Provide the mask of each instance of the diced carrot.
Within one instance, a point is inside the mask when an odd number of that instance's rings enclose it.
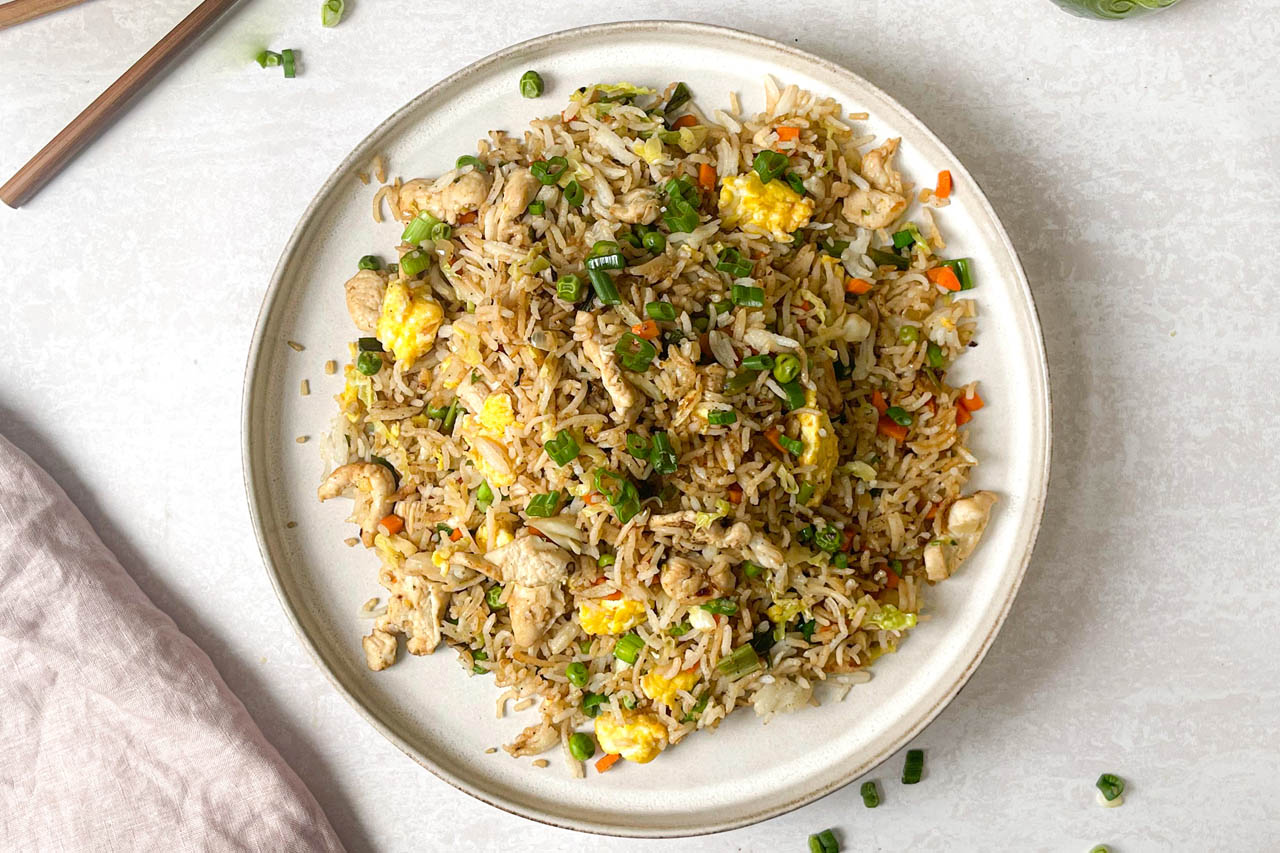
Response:
[[[794,141],[798,139],[800,131],[799,127],[783,126],[776,127],[777,136],[780,141]]]
[[[887,411],[889,407],[882,393],[879,389],[874,389],[872,393],[872,404],[880,415],[884,415]]]
[[[930,281],[948,291],[957,292],[961,290],[961,284],[955,273],[950,267],[944,266],[940,266],[926,271],[926,275]]]
[[[948,169],[939,172],[937,180],[937,187],[934,192],[934,196],[940,199],[947,199],[952,191],[952,176]]]
[[[743,498],[743,490],[737,483],[728,485],[726,492],[729,502],[736,505],[741,503]]]
[[[886,586],[891,589],[896,589],[899,585],[900,579],[891,569],[886,569]]]
[[[798,307],[803,311],[808,311],[812,309],[812,305],[807,299],[798,303]]]
[[[714,189],[716,181],[716,169],[707,163],[699,164],[698,181],[699,186],[703,189],[709,191]]]
[[[647,340],[653,340],[659,337],[660,330],[656,322],[650,318],[640,323],[633,325],[631,328],[632,333]]]
[[[779,441],[781,434],[780,430],[776,427],[771,427],[764,432],[764,435],[769,442],[780,452],[784,453],[786,452]]]
[[[477,211],[473,210],[463,214],[458,217],[458,225],[468,224],[476,221],[478,215]]]
[[[967,395],[963,395],[957,399],[958,405],[964,408],[970,413],[976,412],[985,406],[985,402],[978,393],[975,387],[971,393]]]
[[[695,116],[691,114],[686,114],[678,118],[672,123],[671,128],[672,130],[676,130],[697,125],[697,120]]]
[[[461,529],[457,528],[454,528],[449,535],[450,541],[455,542],[459,541],[463,536]]]
[[[404,529],[404,522],[402,518],[394,514],[390,514],[382,518],[378,523],[378,527],[382,529],[385,534],[390,535],[394,535]]]
[[[620,758],[620,754],[610,753],[606,753],[603,757],[596,761],[595,766],[598,772],[603,773],[610,769]]]
[[[962,426],[972,420],[972,414],[962,405],[958,405],[955,409],[955,418],[957,426]]]
[[[848,294],[861,295],[868,293],[873,287],[872,283],[864,279],[851,277],[846,280],[845,289]]]
[[[927,403],[927,407],[929,408],[930,412],[936,414],[937,406],[936,399],[931,398]]]
[[[593,505],[599,501],[602,496],[596,492],[591,492],[586,494],[583,499],[585,504],[589,505]]]
[[[925,519],[931,520],[935,518],[939,509],[939,504],[935,503],[931,503],[929,508],[925,515]]]
[[[898,424],[894,421],[886,416],[881,416],[878,421],[877,428],[879,433],[894,439],[899,442],[905,441],[908,433],[907,427]]]
[[[852,546],[855,535],[855,531],[853,527],[849,526],[842,531],[842,538],[841,551],[848,553],[851,551]]]
[[[617,591],[609,595],[603,596],[604,600],[609,600],[614,601],[623,599],[623,594],[621,591]]]

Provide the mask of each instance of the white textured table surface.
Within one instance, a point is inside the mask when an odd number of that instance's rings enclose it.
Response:
[[[1044,0],[853,0],[845,3],[643,2],[612,14],[583,1],[535,12],[532,4],[363,0],[337,30],[319,28],[318,1],[245,0],[195,52],[24,210],[1,209],[0,429],[53,472],[153,599],[206,649],[271,739],[311,786],[351,850],[804,850],[807,833],[835,825],[851,850],[1085,850],[1102,841],[1116,850],[1275,850],[1280,843],[1280,590],[1272,549],[1280,472],[1278,285],[1266,251],[1280,224],[1280,76],[1275,58],[1278,2],[1193,0],[1144,20],[1106,24],[1067,17]],[[1019,250],[1039,304],[1053,376],[1055,447],[1051,493],[1036,555],[1007,625],[969,686],[918,740],[928,752],[927,780],[912,789],[899,786],[900,756],[878,771],[886,803],[867,812],[854,785],[783,818],[708,839],[651,843],[593,838],[534,824],[477,803],[420,769],[361,720],[302,651],[272,593],[250,530],[240,476],[240,376],[260,300],[277,256],[307,201],[343,155],[389,112],[444,75],[506,45],[555,29],[621,18],[684,18],[734,26],[793,43],[846,65],[897,97],[940,135],[981,181]],[[98,0],[0,34],[0,177],[10,174],[191,7],[191,0]],[[303,50],[304,74],[292,81],[245,64],[245,46],[259,40]],[[1104,770],[1130,780],[1126,806],[1107,811],[1094,804],[1092,782]]]

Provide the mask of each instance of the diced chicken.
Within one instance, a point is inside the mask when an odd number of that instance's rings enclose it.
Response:
[[[566,611],[566,602],[561,585],[526,586],[516,583],[507,586],[506,601],[509,608],[514,641],[517,647],[527,648],[536,644],[553,621]]]
[[[709,568],[700,561],[683,557],[671,557],[665,563],[660,574],[660,582],[664,591],[674,599],[686,604],[698,603],[714,598],[720,597],[733,590],[737,582],[727,558],[721,555],[712,560]]]
[[[347,310],[357,329],[368,334],[375,334],[387,285],[386,275],[383,271],[361,270],[354,276],[344,283]]]
[[[514,222],[522,215],[541,187],[540,183],[532,174],[529,169],[521,167],[514,170],[507,175],[502,194],[498,217],[491,234],[487,233],[485,238],[506,241],[512,239]]]
[[[560,742],[560,736],[558,731],[549,720],[544,719],[542,722],[529,726],[511,743],[503,747],[513,758],[540,754],[552,748]]]
[[[892,138],[885,141],[882,145],[863,156],[860,172],[873,187],[884,192],[902,196],[904,191],[901,175],[893,168],[893,159],[901,141],[901,138]]]
[[[970,556],[980,540],[989,521],[990,511],[999,498],[994,492],[980,491],[971,496],[956,501],[948,511],[945,536],[928,544],[924,550],[924,563],[928,580],[938,581],[946,579],[957,569],[961,562]]]
[[[411,654],[424,655],[432,653],[441,640],[440,627],[450,596],[442,585],[415,575],[399,575],[388,587],[391,594],[388,600],[387,611],[375,622],[375,628],[384,632],[404,634],[406,640],[406,648]]]
[[[765,568],[775,571],[784,570],[786,566],[784,553],[762,533],[753,534],[747,547],[753,561]]]
[[[653,530],[675,527],[688,528],[688,534],[693,540],[722,549],[730,550],[744,548],[751,539],[752,534],[749,526],[744,522],[738,522],[726,527],[716,521],[700,529],[696,529],[697,512],[693,510],[684,510],[666,514],[651,516],[648,526]]]
[[[394,504],[395,480],[390,471],[380,464],[360,462],[346,464],[334,470],[318,489],[318,497],[321,502],[340,496],[351,496],[355,501],[352,514],[348,520],[361,526],[363,532],[372,535],[379,521],[387,515]]]
[[[609,213],[612,218],[630,224],[649,224],[656,220],[660,212],[660,205],[657,191],[648,187],[640,187],[624,193],[609,208]]]
[[[636,391],[622,373],[614,353],[604,349],[599,340],[599,333],[594,324],[594,319],[588,315],[588,322],[582,323],[582,315],[587,312],[579,312],[579,322],[586,330],[587,336],[582,342],[582,352],[600,374],[602,383],[614,406],[614,420],[620,424],[629,424],[639,411],[641,401]]]
[[[876,229],[887,227],[905,211],[907,203],[903,196],[872,188],[865,190],[856,187],[845,199],[843,205],[843,215],[850,223],[869,229]]]
[[[375,671],[381,671],[395,662],[397,650],[397,641],[394,635],[379,629],[374,629],[370,634],[362,639],[362,645],[365,653],[368,669]]]
[[[531,535],[513,541],[486,554],[485,559],[497,569],[495,578],[507,585],[506,596],[516,645],[525,649],[537,643],[551,623],[565,611],[566,603],[562,588],[573,558],[570,554],[552,543]]]
[[[489,193],[489,179],[486,173],[474,170],[441,188],[435,189],[436,182],[424,179],[414,179],[404,184],[400,189],[397,202],[400,216],[403,220],[411,219],[424,209],[448,223],[456,225],[458,217],[464,213],[478,209]]]

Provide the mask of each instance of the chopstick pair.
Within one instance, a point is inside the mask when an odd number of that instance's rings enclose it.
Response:
[[[204,0],[198,6],[87,107],[0,188],[0,201],[13,208],[21,206],[62,170],[75,155],[100,134],[124,111],[129,102],[233,5],[238,0]],[[83,0],[15,0],[0,6],[0,28],[72,5]]]

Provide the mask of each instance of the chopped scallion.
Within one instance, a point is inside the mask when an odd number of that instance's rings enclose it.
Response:
[[[1124,793],[1125,783],[1120,777],[1110,773],[1104,773],[1097,779],[1096,786],[1105,800],[1112,801]]]
[[[910,426],[913,421],[913,416],[900,406],[891,406],[885,411],[885,415],[900,426]]]
[[[781,434],[778,438],[779,444],[788,452],[798,456],[804,453],[805,444],[801,441]]]
[[[752,167],[763,183],[768,183],[783,173],[789,162],[785,155],[767,149],[758,153],[754,159]]]
[[[668,434],[664,431],[654,432],[652,440],[652,450],[650,461],[656,473],[666,475],[674,473],[678,466],[678,458],[673,449]]]
[[[526,514],[531,517],[547,518],[555,515],[560,505],[562,494],[560,490],[556,490],[549,493],[536,494],[530,500],[526,508]]]
[[[495,499],[495,494],[485,479],[477,489],[476,494],[476,503],[477,507],[480,512],[485,512]]]
[[[649,341],[631,332],[625,332],[619,339],[614,350],[623,367],[634,372],[642,373],[648,369],[657,353],[656,347]]]
[[[684,82],[678,82],[663,109],[664,115],[668,117],[685,105],[692,97],[689,89]]]
[[[715,614],[724,615],[733,615],[737,613],[739,608],[738,602],[732,598],[722,597],[707,602],[701,605],[702,609]]]
[[[670,303],[658,301],[655,301],[646,303],[645,308],[646,314],[653,320],[667,322],[674,321],[676,317],[676,312],[674,307]]]
[[[546,205],[544,201],[540,200],[535,200],[529,204],[527,211],[530,215],[537,216],[545,215]]]
[[[828,829],[809,837],[809,845],[810,853],[839,853],[839,845],[832,831]]]
[[[804,406],[806,399],[805,390],[798,380],[794,380],[780,385],[785,395],[784,399],[789,410],[794,410]]]
[[[360,352],[383,352],[384,348],[381,342],[375,337],[360,337],[357,341],[357,347]]]
[[[731,289],[731,299],[734,305],[741,307],[762,307],[764,303],[764,290],[760,287],[734,284]]]
[[[576,179],[570,181],[564,188],[563,193],[565,200],[572,206],[576,207],[581,205],[585,198],[585,192],[579,183]]]
[[[564,301],[575,305],[580,299],[582,294],[582,283],[579,277],[575,274],[570,273],[561,276],[557,281],[556,286],[556,291],[557,297]]]
[[[961,291],[973,289],[974,285],[970,264],[972,259],[966,258],[958,258],[940,262],[942,266],[950,267],[956,274],[961,284]]]
[[[558,465],[563,466],[577,457],[580,451],[580,447],[572,434],[566,429],[561,429],[554,437],[543,444],[549,458]]]
[[[928,345],[926,354],[928,363],[935,369],[942,369],[945,365],[945,357],[940,346],[930,340]]]
[[[634,664],[638,658],[640,651],[645,647],[645,641],[637,634],[632,631],[619,638],[615,645],[614,652],[615,658],[629,664]]]
[[[921,779],[924,761],[924,755],[922,750],[917,749],[907,750],[902,777],[902,784],[917,784]]]
[[[813,495],[815,490],[814,484],[808,482],[800,483],[796,496],[796,502],[800,505],[806,505]]]
[[[880,803],[880,796],[874,781],[867,781],[862,784],[860,791],[864,804],[868,808],[876,808]]]
[[[650,440],[643,436],[635,433],[628,433],[625,439],[626,448],[630,455],[638,459],[647,460],[651,453],[651,444]]]
[[[692,630],[692,626],[687,620],[674,625],[668,629],[668,634],[673,637],[680,637]]]
[[[582,710],[587,717],[593,718],[599,715],[600,711],[600,706],[608,702],[608,696],[603,694],[595,693],[585,693],[581,702],[581,706]]]
[[[716,410],[708,413],[708,423],[712,425],[720,426],[732,424],[736,422],[738,418],[736,411],[732,409],[726,410]]]
[[[588,275],[594,290],[601,303],[605,305],[617,305],[621,303],[621,298],[612,277],[606,270],[598,269],[589,269]]]
[[[899,269],[907,269],[910,263],[908,259],[895,253],[873,248],[868,248],[867,253],[868,257],[879,266],[890,266]]]
[[[326,0],[322,6],[322,26],[329,28],[337,26],[341,19],[344,12],[344,0]]]
[[[736,681],[759,670],[762,666],[759,657],[755,649],[749,643],[735,649],[726,657],[717,663],[717,669],[731,681]]]
[[[770,354],[759,354],[746,357],[741,361],[741,367],[752,370],[771,370],[775,365],[775,359]]]
[[[291,49],[286,49],[281,51],[281,64],[283,71],[284,78],[294,78],[296,75],[296,61],[295,50]]]
[[[412,277],[424,271],[430,267],[433,255],[421,249],[414,249],[400,258],[400,265],[401,271],[405,276]]]
[[[455,169],[461,169],[471,165],[476,171],[486,172],[487,168],[483,161],[473,155],[462,155],[457,158],[455,162]]]
[[[530,170],[533,176],[544,186],[549,186],[557,183],[558,179],[568,166],[568,160],[563,156],[558,155],[545,160],[536,162],[531,165]]]

